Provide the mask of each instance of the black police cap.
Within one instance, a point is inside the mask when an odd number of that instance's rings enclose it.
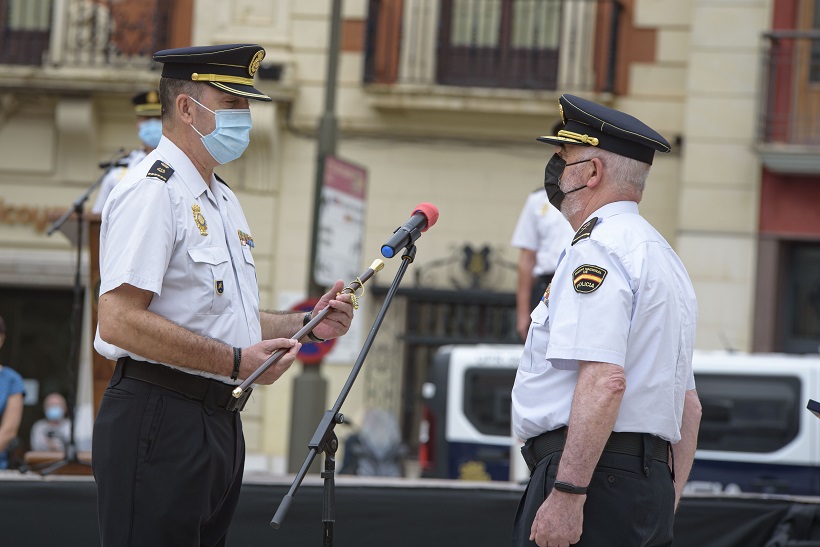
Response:
[[[672,148],[664,137],[639,120],[627,114],[576,96],[564,94],[559,99],[559,107],[564,125],[555,136],[541,136],[536,140],[560,146],[569,144],[585,146],[593,146],[652,165],[655,151],[669,152]]]
[[[253,44],[228,44],[230,45],[201,46],[163,50],[155,53],[153,59],[164,64],[161,77],[201,82],[206,83],[224,92],[242,97],[264,101],[272,101],[270,97],[253,87],[253,79],[266,53],[261,46]]]
[[[138,116],[149,117],[161,117],[161,108],[159,95],[157,91],[153,90],[139,93],[132,98],[132,103],[134,106],[135,114]]]

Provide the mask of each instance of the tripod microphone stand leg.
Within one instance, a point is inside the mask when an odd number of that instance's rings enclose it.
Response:
[[[331,432],[331,436],[325,444],[324,449],[325,458],[324,469],[320,476],[323,478],[323,504],[322,511],[323,533],[323,547],[333,547],[333,529],[335,521],[335,455],[338,448],[338,440],[335,432]]]

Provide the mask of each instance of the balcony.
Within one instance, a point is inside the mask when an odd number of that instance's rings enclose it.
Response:
[[[172,19],[178,0],[0,0],[0,61],[4,88],[58,85],[71,88],[97,88],[101,80],[110,85],[120,80],[132,82],[141,75],[147,78],[153,65],[151,55],[156,51],[169,46],[169,36],[173,36]]]
[[[562,93],[612,93],[614,85],[618,32],[622,8],[620,2],[612,0],[369,0],[363,81],[378,107],[426,107],[452,99],[450,106],[463,105],[465,97],[478,109],[481,103],[503,98],[508,107],[491,106],[487,109],[508,108],[517,101],[526,108],[555,110],[551,99]]]
[[[759,120],[758,151],[766,168],[773,172],[788,174],[820,174],[820,30],[784,30],[763,34],[763,72]]]

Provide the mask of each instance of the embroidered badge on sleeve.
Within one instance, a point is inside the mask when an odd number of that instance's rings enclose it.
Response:
[[[607,270],[597,266],[585,264],[573,271],[573,285],[576,292],[584,294],[593,292],[601,286],[607,274]]]

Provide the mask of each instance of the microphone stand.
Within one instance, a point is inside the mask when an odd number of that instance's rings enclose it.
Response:
[[[72,214],[76,212],[77,228],[77,239],[76,246],[77,252],[73,291],[73,301],[70,328],[70,344],[68,365],[69,373],[69,388],[67,404],[68,416],[70,422],[69,437],[64,444],[64,456],[61,460],[42,466],[31,468],[44,476],[48,475],[70,464],[76,464],[90,467],[90,462],[79,461],[75,440],[75,416],[77,371],[79,363],[79,341],[83,311],[82,301],[83,289],[81,277],[82,236],[84,223],[84,204],[94,190],[98,187],[113,168],[118,166],[114,158],[122,154],[124,150],[120,148],[107,164],[107,168],[94,184],[75,200],[72,205],[46,232],[49,237],[64,224]]]
[[[321,474],[323,480],[323,504],[322,511],[323,533],[322,547],[333,547],[333,528],[335,521],[335,455],[338,448],[338,439],[334,431],[336,424],[344,422],[344,415],[339,412],[357,377],[401,281],[410,263],[415,260],[416,246],[412,243],[406,247],[402,258],[402,263],[388,292],[354,366],[333,407],[326,411],[308,445],[309,451],[287,494],[283,498],[270,524],[275,529],[279,528],[289,509],[295,494],[304,479],[309,467],[319,452],[325,452],[324,470]]]

